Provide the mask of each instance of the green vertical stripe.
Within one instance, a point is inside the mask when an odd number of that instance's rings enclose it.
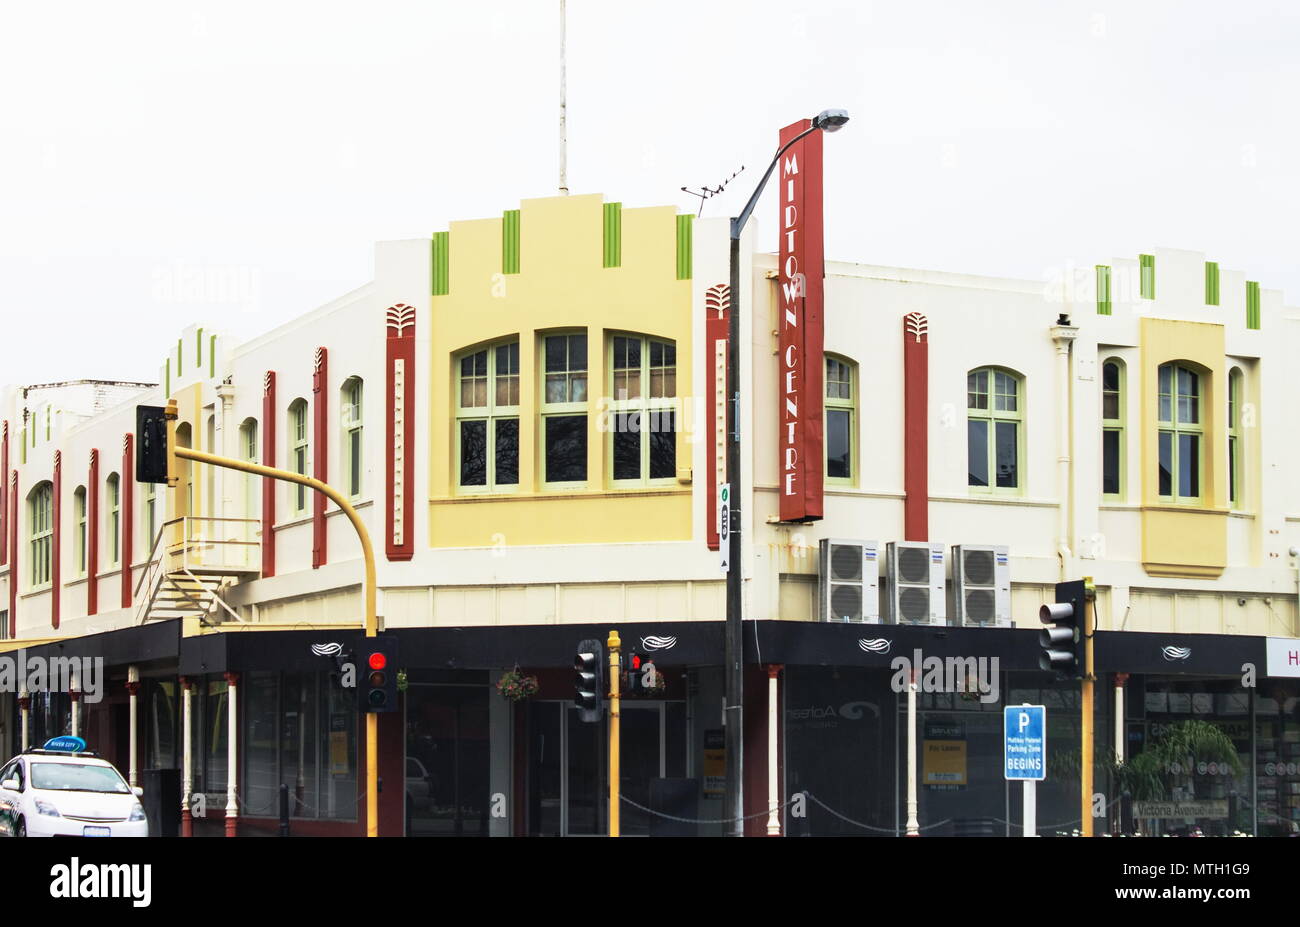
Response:
[[[164,400],[171,396],[171,388],[170,384],[171,378],[171,359],[167,357],[165,364]]]
[[[1153,255],[1139,255],[1140,265],[1140,298],[1155,299],[1155,259]]]
[[[1205,263],[1205,301],[1206,305],[1216,306],[1220,305],[1219,277],[1219,265],[1215,262],[1206,262]]]
[[[182,374],[183,368],[183,339],[178,339],[176,357],[177,362],[176,369],[176,373],[179,378]]]
[[[432,238],[432,295],[439,296],[449,295],[449,231],[435,232]]]
[[[21,463],[26,464],[27,462],[27,429],[23,427],[20,431]]]
[[[203,356],[203,328],[198,328],[196,334],[196,370],[201,373]]]
[[[1259,282],[1250,281],[1246,282],[1246,328],[1256,330],[1261,329],[1260,300]]]
[[[604,208],[603,245],[603,267],[608,268],[621,266],[621,203],[605,203]]]
[[[1097,265],[1095,269],[1096,275],[1096,289],[1097,313],[1103,315],[1112,315],[1111,282],[1111,267],[1103,265]]]
[[[676,226],[677,279],[681,280],[692,279],[692,260],[693,216],[689,214],[676,216],[677,221]]]
[[[516,274],[520,272],[520,210],[506,210],[503,216],[503,273],[510,274]]]
[[[210,371],[209,376],[215,378],[215,344],[217,336],[212,334],[209,339],[209,363]]]

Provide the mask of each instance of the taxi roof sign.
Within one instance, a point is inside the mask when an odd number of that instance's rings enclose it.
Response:
[[[41,749],[45,751],[67,753],[84,753],[88,749],[85,740],[79,737],[68,735],[62,735],[47,740]]]

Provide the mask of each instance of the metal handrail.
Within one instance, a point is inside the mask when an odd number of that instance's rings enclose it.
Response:
[[[180,568],[188,572],[188,551],[193,547],[216,547],[220,545],[247,547],[257,547],[261,542],[196,537],[188,522],[223,523],[256,525],[261,523],[258,519],[226,517],[222,516],[182,515],[164,522],[159,528],[153,540],[147,564],[135,586],[133,598],[139,598],[142,587],[151,590],[162,582],[162,576],[168,572],[162,564],[168,556],[181,555]],[[182,526],[180,543],[168,546],[163,539],[178,524]],[[138,622],[143,611],[148,607],[150,596],[146,596],[137,604],[136,617]]]

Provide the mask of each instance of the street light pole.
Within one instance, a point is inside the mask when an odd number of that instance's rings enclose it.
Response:
[[[728,435],[726,461],[726,478],[731,487],[731,502],[727,575],[724,659],[724,713],[726,769],[724,815],[730,822],[729,836],[743,836],[743,654],[741,537],[743,488],[740,425],[740,311],[741,307],[740,244],[741,235],[783,153],[814,130],[836,131],[849,120],[845,110],[829,109],[814,118],[810,127],[779,148],[756,188],[739,215],[730,220],[730,298],[727,357]]]

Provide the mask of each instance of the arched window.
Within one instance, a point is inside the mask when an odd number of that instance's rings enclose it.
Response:
[[[296,399],[289,407],[288,425],[289,423],[290,462],[292,471],[303,476],[309,475],[308,405],[304,399]],[[290,487],[291,510],[293,515],[298,516],[306,515],[308,508],[308,488],[300,484],[295,484]]]
[[[174,517],[194,514],[194,475],[195,463],[177,457],[176,464],[178,475],[179,492],[176,498],[177,511],[173,513]],[[193,448],[192,426],[188,423],[180,422],[176,429],[176,442],[179,447]],[[152,543],[153,538],[149,537],[145,543]]]
[[[1158,494],[1162,499],[1184,502],[1199,501],[1202,495],[1201,476],[1203,469],[1203,417],[1201,413],[1202,375],[1189,367],[1171,363],[1158,367]]]
[[[30,585],[34,588],[41,588],[49,585],[51,581],[51,561],[53,534],[52,505],[52,484],[47,481],[37,485],[28,496]]]
[[[362,401],[363,395],[363,381],[358,377],[352,377],[345,381],[341,390],[342,438],[341,444],[344,461],[343,469],[347,494],[354,499],[362,495],[363,473],[363,445],[362,441],[363,413]]]
[[[1126,450],[1125,431],[1125,366],[1122,361],[1111,357],[1102,364],[1102,393],[1101,397],[1102,413],[1102,496],[1117,500],[1123,498]]]
[[[243,460],[255,463],[259,462],[258,435],[258,421],[250,417],[241,424],[239,432],[239,452]],[[246,518],[258,518],[258,491],[261,478],[251,474],[244,474],[244,509]]]
[[[856,365],[846,359],[826,354],[825,361],[825,415],[826,481],[833,483],[853,483],[857,464],[854,453],[856,428],[855,414],[856,394]]]
[[[121,537],[120,524],[120,479],[118,473],[111,473],[106,480],[106,490],[108,514],[107,530],[106,534],[108,561],[110,565],[117,565],[120,560],[120,541]]]
[[[457,483],[462,490],[477,491],[511,490],[518,486],[520,375],[519,341],[512,340],[460,355],[457,367],[457,405],[456,409]]]
[[[84,576],[86,572],[87,510],[87,495],[85,486],[78,486],[74,492],[74,501],[73,512],[74,516],[73,559],[74,575],[79,576]]]
[[[610,340],[610,364],[612,393],[609,404],[609,417],[611,480],[622,486],[658,484],[676,479],[676,349],[673,341],[631,335],[615,335]]]
[[[1229,499],[1231,508],[1242,509],[1244,492],[1243,479],[1244,447],[1241,419],[1243,414],[1244,392],[1244,378],[1240,368],[1234,368],[1229,372],[1228,389],[1228,431]]]
[[[1021,379],[1010,371],[989,367],[968,372],[968,485],[981,490],[998,491],[1019,491],[1022,487],[1019,465],[1022,438],[1023,404]]]
[[[204,466],[205,477],[203,502],[206,514],[213,515],[221,514],[216,503],[216,476],[217,468],[212,466]],[[204,437],[204,449],[210,453],[218,453],[216,446],[216,436],[215,415],[210,415],[206,418]],[[196,511],[191,514],[201,514]]]

